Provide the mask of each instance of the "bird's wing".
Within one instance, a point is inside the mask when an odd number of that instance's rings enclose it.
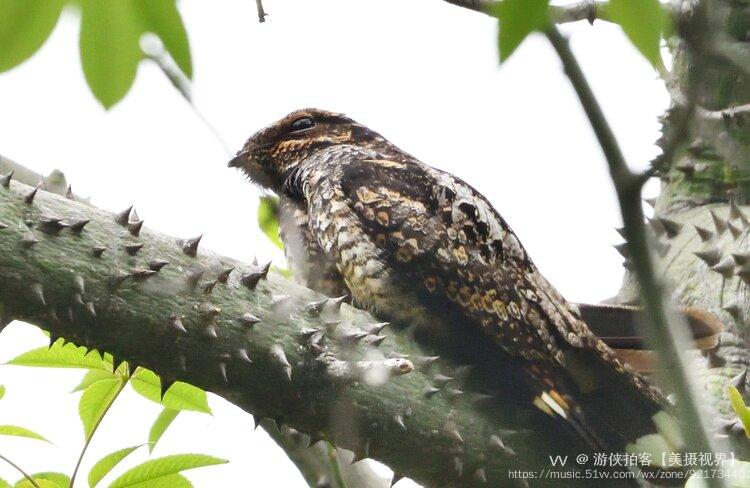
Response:
[[[564,363],[561,347],[596,347],[596,341],[574,310],[537,271],[518,240],[501,217],[481,195],[461,180],[415,162],[394,161],[387,158],[358,159],[342,169],[341,187],[361,222],[362,228],[392,262],[392,268],[418,284],[426,294],[448,300],[472,323],[477,324],[510,354],[529,359]]]

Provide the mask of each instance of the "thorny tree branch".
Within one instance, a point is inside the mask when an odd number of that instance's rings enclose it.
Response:
[[[511,399],[486,394],[472,371],[433,355],[435,351],[414,341],[410,331],[388,327],[386,338],[372,316],[294,285],[263,266],[247,265],[201,250],[197,238],[178,241],[130,222],[127,211],[117,215],[21,184],[4,176],[0,178],[0,327],[17,318],[49,329],[52,341],[61,337],[156,371],[167,387],[177,379],[218,394],[259,418],[269,418],[312,436],[313,442],[323,438],[355,453],[355,461],[368,456],[382,461],[396,471],[426,485],[508,485],[509,471],[541,469],[548,464],[548,454],[581,452],[574,439],[554,428],[540,428],[541,419]]]
[[[602,7],[609,3],[605,0],[584,0],[572,4],[561,6],[550,6],[550,15],[554,23],[566,23],[586,20],[592,24],[596,19],[608,21],[609,19],[605,11]],[[444,0],[454,5],[490,15],[490,9],[500,4],[502,1],[494,0]]]
[[[677,397],[677,408],[687,442],[694,452],[714,452],[705,429],[705,425],[695,400],[682,351],[686,350],[687,339],[684,335],[685,328],[665,307],[664,290],[655,275],[651,250],[648,243],[643,223],[644,219],[641,202],[642,177],[629,169],[613,133],[567,41],[555,26],[549,26],[547,36],[561,60],[565,71],[577,94],[600,143],[608,163],[611,176],[619,199],[626,236],[641,290],[640,296],[651,323],[641,328],[643,335],[658,353],[665,371],[670,371],[670,378],[663,378]],[[723,479],[708,477],[708,486],[719,487],[724,486]]]

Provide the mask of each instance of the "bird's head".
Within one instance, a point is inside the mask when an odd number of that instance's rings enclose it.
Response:
[[[389,152],[397,149],[377,133],[358,123],[342,114],[312,108],[295,111],[252,135],[233,159],[229,162],[228,166],[242,169],[251,180],[270,190],[280,193],[287,179],[302,162],[319,151],[328,147],[338,145],[355,145],[362,148]]]

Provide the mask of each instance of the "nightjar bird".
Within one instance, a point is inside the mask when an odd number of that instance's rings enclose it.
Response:
[[[498,384],[527,392],[528,404],[555,419],[590,446],[620,449],[640,436],[656,432],[664,404],[659,394],[590,331],[577,310],[542,276],[511,229],[486,198],[461,179],[422,163],[372,130],[343,115],[318,109],[299,110],[252,135],[228,166],[242,169],[254,182],[280,195],[280,230],[293,273],[308,286],[330,296],[350,294],[355,304],[387,320],[416,326],[420,337],[461,350],[490,349],[503,370],[497,372]]]

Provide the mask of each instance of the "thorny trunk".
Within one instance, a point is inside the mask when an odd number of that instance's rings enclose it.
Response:
[[[750,31],[750,13],[746,2],[702,1],[673,2],[677,34],[670,42],[673,59],[672,73],[666,82],[672,96],[672,105],[664,118],[664,134],[659,142],[666,154],[654,162],[663,186],[655,205],[654,218],[649,221],[662,258],[660,272],[673,291],[675,301],[704,308],[720,317],[725,327],[718,347],[706,356],[695,358],[696,371],[704,371],[696,378],[703,387],[707,403],[716,406],[721,414],[715,425],[717,435],[730,443],[737,456],[747,458],[750,452],[747,440],[726,398],[726,386],[730,381],[745,394],[747,389],[746,369],[750,363],[749,339],[750,313],[750,206],[750,122],[747,118],[750,99],[750,47],[747,36]],[[627,274],[618,299],[626,302],[638,300],[634,276]]]
[[[128,211],[118,216],[17,182],[0,180],[0,324],[15,318],[33,323],[76,343],[112,353],[115,358],[153,369],[168,382],[180,379],[215,393],[259,417],[266,417],[355,452],[357,456],[381,460],[397,472],[430,486],[464,486],[507,483],[509,470],[532,470],[548,466],[549,452],[580,452],[580,447],[553,428],[539,428],[539,419],[506,399],[484,395],[471,370],[434,356],[432,351],[414,342],[408,329],[383,328],[370,315],[293,284],[264,267],[244,264],[199,249],[197,240],[178,241],[127,221]]]

